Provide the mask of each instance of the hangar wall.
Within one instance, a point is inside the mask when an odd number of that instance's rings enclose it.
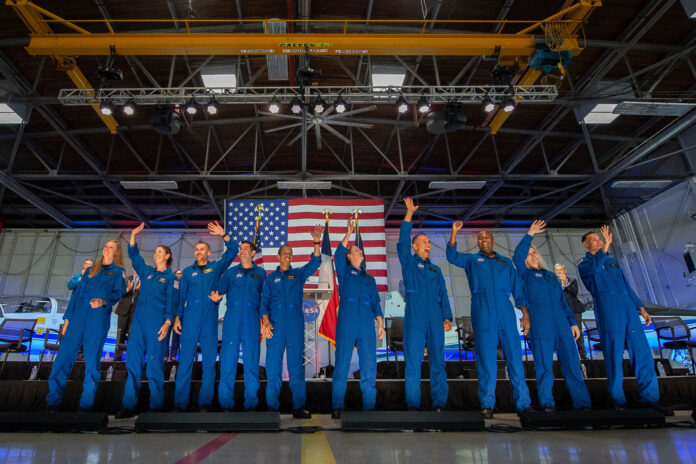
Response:
[[[95,257],[105,242],[120,236],[124,248],[131,230],[84,230],[74,231],[62,229],[45,230],[27,229],[4,229],[0,234],[0,296],[48,296],[66,299],[69,295],[66,285],[74,273],[80,271],[83,260],[88,257]],[[174,255],[173,269],[180,269],[193,263],[193,248],[198,240],[209,240],[212,247],[212,259],[218,259],[222,253],[222,244],[219,238],[209,236],[206,231],[162,230],[146,231],[139,236],[139,246],[147,262],[152,263],[151,252],[161,243],[171,247]],[[432,260],[441,267],[445,276],[454,313],[459,316],[469,315],[470,294],[464,271],[446,262],[445,247],[449,237],[449,229],[427,229],[432,243]],[[576,276],[575,261],[585,253],[579,239],[585,230],[549,230],[549,237],[539,236],[534,241],[549,266],[561,261],[569,270],[569,274]],[[398,230],[386,229],[389,284],[389,291],[398,291],[401,271],[396,252]],[[509,230],[494,231],[497,252],[510,258],[514,249],[527,229]],[[459,251],[476,251],[476,230],[465,229],[460,232],[458,247]],[[581,284],[581,299],[588,300],[590,296]],[[130,262],[126,257],[126,270],[130,273]]]
[[[629,279],[642,299],[662,305],[696,309],[695,282],[682,276],[686,269],[681,254],[687,241],[696,242],[696,221],[689,217],[696,212],[696,178],[692,178],[664,192],[650,201],[616,218],[613,225],[616,232],[613,252],[619,257]],[[82,261],[88,257],[95,257],[107,240],[120,237],[125,248],[130,230],[3,229],[0,235],[0,296],[49,296],[66,299],[69,294],[66,285],[72,275],[80,270]],[[209,236],[206,230],[146,230],[140,235],[139,244],[144,257],[151,263],[151,252],[161,243],[171,247],[174,255],[173,269],[180,269],[193,263],[193,248],[198,240],[208,240],[212,247],[212,260],[222,255],[222,244],[219,238]],[[576,261],[586,252],[580,241],[585,229],[549,229],[548,233],[537,237],[534,242],[549,267],[558,262],[566,266],[571,276],[577,277]],[[427,229],[432,245],[432,261],[443,269],[454,314],[462,317],[469,314],[470,294],[464,271],[446,262],[445,249],[450,229]],[[399,229],[386,229],[389,291],[398,291],[401,272],[396,251]],[[496,249],[500,254],[510,257],[527,229],[494,230]],[[459,234],[458,251],[476,252],[476,229],[464,229]],[[591,296],[580,283],[580,299],[587,302]],[[130,262],[126,257],[126,270],[130,271]]]
[[[661,305],[689,309],[696,309],[696,276],[685,276],[687,269],[682,256],[687,243],[696,243],[696,176],[673,187],[640,206],[621,215],[615,219],[615,229],[619,232],[615,236],[615,249],[630,280],[641,298]]]

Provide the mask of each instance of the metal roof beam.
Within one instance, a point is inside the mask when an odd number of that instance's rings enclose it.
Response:
[[[594,177],[590,181],[588,185],[560,204],[555,207],[544,215],[547,221],[552,219],[567,208],[571,206],[608,181],[617,176],[626,169],[665,143],[696,122],[696,110],[692,110],[684,116],[674,121],[638,147],[633,150],[619,162],[615,164],[609,169]]]
[[[16,179],[12,176],[7,175],[4,171],[0,171],[0,183],[46,214],[51,217],[60,224],[69,229],[73,227],[72,221],[62,213],[47,203],[25,187]]]

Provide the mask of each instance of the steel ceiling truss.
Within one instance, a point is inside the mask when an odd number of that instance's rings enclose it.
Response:
[[[331,100],[341,97],[348,104],[395,104],[398,98],[402,97],[410,104],[415,104],[423,97],[430,103],[441,104],[456,102],[460,103],[479,104],[487,97],[497,101],[513,97],[519,102],[548,104],[558,96],[557,88],[553,85],[514,86],[474,85],[470,86],[407,86],[386,88],[382,90],[368,86],[357,86],[339,87],[331,86],[293,87],[229,87],[221,88],[189,87],[123,88],[101,89],[96,93],[91,89],[60,89],[57,101],[67,106],[92,106],[108,100],[119,106],[131,101],[137,105],[183,105],[194,99],[201,105],[212,99],[221,104],[268,104],[274,97],[279,103],[287,104],[297,97],[303,97],[307,103],[319,93],[323,98]]]

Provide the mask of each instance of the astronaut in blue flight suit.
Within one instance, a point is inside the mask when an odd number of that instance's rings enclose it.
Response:
[[[529,330],[529,318],[522,283],[510,259],[502,256],[492,250],[495,242],[491,233],[487,231],[478,232],[479,253],[471,254],[456,252],[456,234],[463,226],[462,221],[455,221],[452,226],[451,238],[447,247],[447,260],[451,263],[465,269],[471,294],[471,312],[472,324],[475,336],[475,352],[479,384],[478,393],[484,418],[492,418],[495,402],[495,389],[497,373],[497,346],[500,345],[504,356],[517,410],[524,411],[530,408],[530,399],[523,368],[519,333],[517,329],[514,310],[509,299],[511,294],[523,314],[519,324],[526,336]]]
[[[360,370],[360,385],[362,394],[363,410],[371,410],[375,408],[376,394],[376,358],[375,319],[378,323],[378,335],[381,340],[384,336],[383,315],[375,278],[360,267],[364,261],[363,251],[355,245],[348,249],[348,242],[354,230],[353,222],[348,219],[346,236],[337,247],[335,254],[335,264],[340,298],[336,334],[336,365],[332,379],[332,418],[339,419],[344,406],[344,400],[347,383],[347,377],[354,348],[357,344]]]
[[[224,316],[220,362],[220,379],[218,389],[218,397],[221,407],[231,411],[235,406],[234,393],[240,342],[243,350],[244,383],[245,387],[244,409],[248,411],[257,407],[258,401],[259,380],[258,376],[261,335],[260,324],[261,319],[259,309],[262,289],[266,276],[265,270],[253,262],[253,258],[256,253],[256,247],[252,241],[242,241],[239,250],[240,264],[230,268],[224,273],[219,282],[218,289],[212,296],[213,301],[219,301],[226,294],[226,311]]]
[[[141,256],[135,241],[136,237],[143,229],[146,224],[142,223],[131,232],[128,252],[133,268],[140,277],[141,285],[128,338],[128,346],[126,362],[127,378],[121,409],[116,414],[116,418],[134,417],[140,389],[143,365],[146,361],[146,367],[150,397],[148,406],[152,410],[160,410],[164,399],[164,361],[166,344],[165,340],[174,319],[175,287],[176,278],[170,267],[172,262],[172,254],[169,247],[161,245],[156,248],[153,256],[156,267],[147,265]]]
[[[84,347],[85,373],[79,406],[81,410],[92,410],[94,403],[96,390],[100,381],[100,360],[110,325],[112,306],[116,304],[126,292],[125,276],[121,246],[117,240],[110,240],[104,246],[101,257],[95,265],[87,269],[71,297],[64,314],[63,335],[58,354],[53,364],[48,383],[49,391],[46,400],[49,411],[56,411],[62,400],[64,387],[71,367],[81,346]]]
[[[175,391],[175,410],[185,410],[189,407],[191,374],[198,344],[200,346],[202,357],[202,382],[198,400],[198,407],[205,410],[213,406],[218,338],[218,305],[211,298],[212,291],[217,288],[219,279],[232,262],[238,249],[237,242],[232,239],[217,222],[208,224],[209,234],[222,237],[226,245],[226,249],[221,259],[216,261],[209,261],[210,247],[208,243],[199,240],[194,249],[195,263],[183,270],[183,275],[179,283],[179,303],[174,325],[175,332],[181,335],[180,342],[180,352]]]
[[[94,260],[88,258],[84,260],[81,273],[74,274],[70,281],[69,281],[67,285],[68,289],[72,291],[76,289],[85,271],[90,267],[94,265]]]
[[[524,284],[524,291],[528,304],[528,311],[530,319],[530,328],[529,337],[534,358],[539,404],[545,411],[550,412],[556,408],[552,392],[554,382],[553,367],[553,353],[556,349],[570,395],[575,409],[590,408],[591,404],[588,390],[583,379],[576,343],[581,334],[573,313],[567,302],[562,288],[555,274],[545,269],[543,261],[536,248],[531,245],[535,234],[543,232],[546,224],[543,220],[536,220],[530,227],[527,233],[515,249],[513,261]]]
[[[429,260],[431,245],[427,235],[420,233],[411,239],[412,218],[417,208],[411,198],[405,198],[407,212],[401,224],[397,251],[402,270],[402,278],[406,288],[406,302],[404,322],[404,351],[406,367],[405,378],[405,392],[408,409],[419,409],[421,401],[421,367],[425,346],[428,347],[430,374],[432,407],[439,411],[446,406],[448,395],[448,386],[445,368],[444,349],[444,331],[451,331],[452,314],[443,275],[439,267]],[[410,253],[412,248],[416,254]]]
[[[314,243],[314,251],[308,263],[299,268],[292,268],[292,248],[286,244],[278,249],[279,265],[276,270],[266,276],[261,298],[260,311],[263,321],[262,333],[266,339],[266,372],[267,376],[266,403],[271,410],[279,410],[279,395],[282,382],[281,378],[283,353],[287,351],[287,364],[289,376],[289,383],[292,394],[293,414],[294,418],[310,418],[311,414],[305,409],[306,395],[305,373],[303,365],[304,339],[303,289],[305,281],[318,269],[321,263],[320,252],[321,239],[324,227],[317,224],[311,233]]]
[[[595,232],[587,232],[581,239],[588,252],[578,263],[579,273],[585,286],[591,292],[594,302],[594,310],[605,361],[609,392],[616,408],[621,409],[627,404],[623,389],[623,349],[627,347],[637,380],[641,402],[655,406],[659,400],[659,391],[653,357],[639,318],[639,314],[644,318],[646,327],[652,322],[642,303],[626,280],[617,260],[607,254],[613,238],[608,226],[603,226],[601,232],[605,242]]]

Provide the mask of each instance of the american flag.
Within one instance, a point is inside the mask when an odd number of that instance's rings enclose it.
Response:
[[[313,251],[313,240],[309,233],[314,226],[325,222],[324,209],[328,208],[332,211],[330,234],[332,250],[340,243],[346,232],[346,221],[352,217],[352,210],[359,208],[360,233],[366,259],[367,271],[375,277],[379,292],[386,292],[388,288],[385,232],[384,227],[384,200],[360,200],[326,199],[314,199],[232,200],[225,201],[226,232],[239,242],[246,240],[253,240],[256,221],[258,214],[255,208],[262,204],[265,210],[260,221],[257,242],[263,253],[263,266],[267,273],[275,270],[278,264],[277,250],[281,246],[287,244],[293,248],[293,267],[298,267],[309,261],[309,256]],[[318,271],[308,281],[304,288],[318,288]]]

